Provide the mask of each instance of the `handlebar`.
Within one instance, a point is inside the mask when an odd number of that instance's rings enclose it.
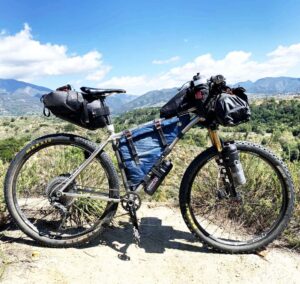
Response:
[[[197,74],[193,76],[193,80],[191,81],[190,82],[190,88],[193,92],[197,92],[197,89],[202,90],[205,84],[208,88],[209,95],[208,96],[212,97],[217,95],[223,92],[228,90],[228,86],[226,86],[226,80],[224,76],[220,74],[213,76],[212,76],[208,79],[206,84],[200,81],[200,73],[197,73]]]
[[[226,80],[224,76],[220,74],[219,75],[211,76],[210,79],[207,80],[207,85],[212,96],[213,95],[219,93],[229,88],[226,85]],[[196,91],[198,86],[199,89],[203,88],[203,85],[205,85],[205,83],[201,82],[201,78],[200,73],[196,73],[198,74],[194,75],[192,80],[187,82],[184,85],[183,83],[182,87],[178,89],[181,90],[185,87],[184,86],[188,84],[188,87],[186,87],[192,91]]]
[[[212,76],[210,79],[210,81],[214,83],[215,84],[219,85],[225,83],[226,83],[225,78],[223,75],[215,75],[217,76]]]
[[[226,83],[226,80],[224,76],[220,74],[219,75],[211,76],[212,77],[208,80],[208,84],[223,85],[227,84]],[[200,79],[200,73],[197,73],[197,74],[193,76],[193,80],[191,81],[191,85],[192,87],[196,87],[197,85],[201,84]]]

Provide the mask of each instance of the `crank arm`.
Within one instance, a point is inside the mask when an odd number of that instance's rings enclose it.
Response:
[[[136,211],[133,205],[129,206],[129,213],[131,221],[133,225],[133,238],[135,243],[139,246],[140,244],[140,235],[138,222],[136,214]]]

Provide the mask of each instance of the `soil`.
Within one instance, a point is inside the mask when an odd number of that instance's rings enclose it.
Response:
[[[128,221],[127,216],[121,216],[123,212],[119,210],[112,226],[107,229],[100,239],[82,248],[57,249],[41,247],[25,236],[17,229],[8,229],[1,238],[2,264],[2,283],[121,283],[242,283],[300,283],[300,255],[285,249],[270,247],[259,254],[235,255],[215,253],[203,247],[189,232],[181,216],[178,208],[148,204],[143,204],[138,214],[141,224],[141,247],[137,247],[132,240],[132,227]]]

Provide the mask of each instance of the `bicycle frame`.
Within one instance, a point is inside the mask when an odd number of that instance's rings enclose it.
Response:
[[[99,199],[104,201],[115,202],[119,202],[122,200],[119,198],[111,198],[106,194],[96,193],[91,190],[80,190],[84,194],[79,193],[75,193],[63,192],[76,178],[96,157],[107,145],[107,144],[112,143],[112,147],[114,151],[118,163],[118,167],[121,173],[122,179],[126,192],[130,192],[127,179],[120,155],[118,151],[117,143],[119,139],[123,136],[123,132],[115,133],[114,126],[115,125],[111,124],[106,127],[109,133],[109,137],[102,143],[99,146],[77,169],[75,169],[59,191],[63,196],[76,197],[83,197],[95,199]],[[216,129],[208,128],[210,138],[212,143],[220,153],[222,150],[222,145]],[[183,135],[199,122],[204,122],[206,119],[196,114],[191,120],[187,126],[181,131]],[[180,139],[178,136],[170,145],[166,147],[162,155],[158,161],[162,161],[172,150]],[[143,184],[140,184],[133,192],[139,192],[143,188]],[[140,127],[152,123],[152,121],[150,121],[139,126]],[[195,109],[192,109],[185,113],[195,114],[191,112]],[[118,189],[109,189],[109,191],[118,191]]]

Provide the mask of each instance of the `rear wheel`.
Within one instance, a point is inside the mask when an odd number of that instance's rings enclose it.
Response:
[[[205,244],[219,251],[234,253],[250,252],[258,250],[264,247],[274,240],[286,227],[292,213],[294,202],[294,190],[290,175],[285,165],[273,154],[259,145],[246,142],[236,142],[247,183],[236,188],[239,198],[235,200],[227,195],[223,185],[219,166],[215,163],[219,153],[212,147],[199,155],[191,164],[186,171],[181,184],[180,195],[180,204],[182,216],[192,233]]]
[[[65,196],[57,197],[55,203],[49,201],[56,195],[57,189],[80,164],[96,149],[96,145],[89,141],[77,136],[59,134],[40,138],[32,142],[19,152],[9,167],[5,181],[5,197],[8,209],[13,219],[24,233],[41,243],[51,246],[64,247],[81,244],[89,241],[101,233],[103,227],[111,221],[117,209],[117,203],[103,201],[98,199]],[[105,194],[110,197],[118,198],[119,194],[118,176],[109,157],[102,151],[80,174],[65,190],[69,193],[76,193],[80,191],[91,191],[97,194]]]

